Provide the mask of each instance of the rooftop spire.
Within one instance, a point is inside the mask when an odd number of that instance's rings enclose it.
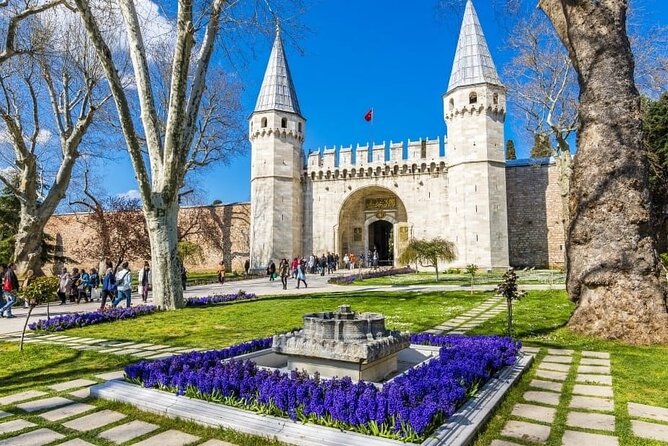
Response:
[[[475,9],[471,0],[467,0],[466,8],[464,14],[450,79],[447,91],[449,92],[457,87],[482,83],[489,83],[499,85],[503,85],[500,80],[494,63],[491,56]]]
[[[277,18],[276,25],[276,36],[265,73],[263,82],[259,93],[254,111],[278,110],[295,113],[301,115],[300,109],[295,89],[293,84],[280,33],[280,25]]]

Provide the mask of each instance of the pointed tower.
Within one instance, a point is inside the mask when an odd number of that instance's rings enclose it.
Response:
[[[468,0],[466,6],[448,88],[443,98],[445,122],[447,126],[448,140],[447,150],[449,194],[450,236],[458,249],[458,264],[475,264],[482,268],[505,268],[509,265],[505,170],[505,159],[503,150],[506,97],[506,90],[500,80],[490,53],[473,2]]]
[[[281,258],[291,258],[301,254],[302,206],[301,176],[303,168],[303,145],[305,120],[302,116],[283,46],[280,30],[277,24],[276,36],[255,108],[249,119],[249,137],[251,144],[251,215],[250,254],[251,270],[265,270],[271,259],[277,264]]]

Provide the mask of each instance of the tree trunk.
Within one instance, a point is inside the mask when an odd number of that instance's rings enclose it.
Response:
[[[28,311],[22,332],[20,342],[20,346],[19,351],[22,352],[24,343],[25,334],[31,314],[35,306],[34,305],[30,305],[29,307],[29,311]]]
[[[42,235],[46,221],[41,220],[33,211],[37,210],[28,206],[22,205],[18,231],[15,237],[14,256],[19,276],[25,275],[26,271],[31,270],[37,275],[42,274],[41,267]]]
[[[513,321],[512,310],[512,299],[507,299],[507,335],[512,338],[512,325]]]
[[[578,75],[580,88],[580,122],[578,134],[578,151],[574,159],[570,198],[570,222],[566,246],[568,259],[567,288],[577,307],[568,325],[580,333],[639,344],[668,342],[668,315],[666,304],[668,289],[665,278],[661,275],[652,232],[648,182],[648,163],[642,141],[640,98],[634,83],[634,63],[626,30],[627,0],[540,0],[540,6],[550,19],[569,53]]]
[[[157,206],[150,210],[145,210],[146,219],[151,246],[152,278],[152,292],[154,304],[165,309],[174,309],[184,306],[183,293],[178,262],[177,245],[177,230],[178,204],[174,202],[161,207]]]

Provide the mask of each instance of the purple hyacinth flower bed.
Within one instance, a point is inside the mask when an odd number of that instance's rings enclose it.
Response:
[[[106,310],[99,310],[92,312],[67,314],[61,315],[47,319],[41,319],[36,322],[30,324],[29,329],[37,331],[47,331],[51,332],[67,330],[68,329],[127,319],[133,319],[140,316],[151,314],[158,311],[158,307],[150,305],[144,305],[125,308],[117,308]]]
[[[409,267],[402,268],[384,270],[371,271],[360,274],[354,274],[343,276],[334,277],[329,279],[327,283],[341,285],[349,285],[358,280],[363,280],[367,279],[391,276],[397,275],[414,273],[416,271]]]
[[[233,294],[219,295],[205,296],[201,297],[187,298],[185,301],[185,307],[199,307],[223,303],[252,300],[257,298],[257,294],[240,291]]]
[[[157,388],[253,411],[336,428],[406,441],[421,441],[427,437],[450,416],[487,381],[500,370],[515,363],[521,344],[509,338],[480,336],[435,336],[427,334],[417,334],[412,337],[412,342],[442,347],[438,357],[401,375],[380,387],[364,381],[354,383],[350,378],[323,379],[296,372],[287,373],[259,368],[251,360],[220,360],[271,347],[271,338],[257,340],[216,351],[190,353],[153,361],[143,361],[126,367],[125,371],[128,379],[145,387]]]

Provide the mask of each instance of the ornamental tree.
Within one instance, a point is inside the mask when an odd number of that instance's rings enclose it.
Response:
[[[470,280],[471,294],[473,294],[473,291],[474,279],[479,269],[478,265],[474,264],[470,264],[466,266],[465,273],[470,276]]]
[[[518,278],[512,267],[503,276],[502,282],[496,287],[496,292],[506,299],[507,307],[507,335],[512,337],[512,326],[513,322],[512,311],[513,311],[512,304],[513,300],[518,300],[524,296],[524,293],[518,290],[517,283]]]
[[[399,261],[404,264],[417,263],[424,267],[434,267],[437,281],[439,280],[439,269],[438,267],[439,261],[447,262],[451,262],[456,259],[456,250],[453,243],[442,238],[436,238],[429,240],[421,240],[415,239],[411,240],[400,256]]]

